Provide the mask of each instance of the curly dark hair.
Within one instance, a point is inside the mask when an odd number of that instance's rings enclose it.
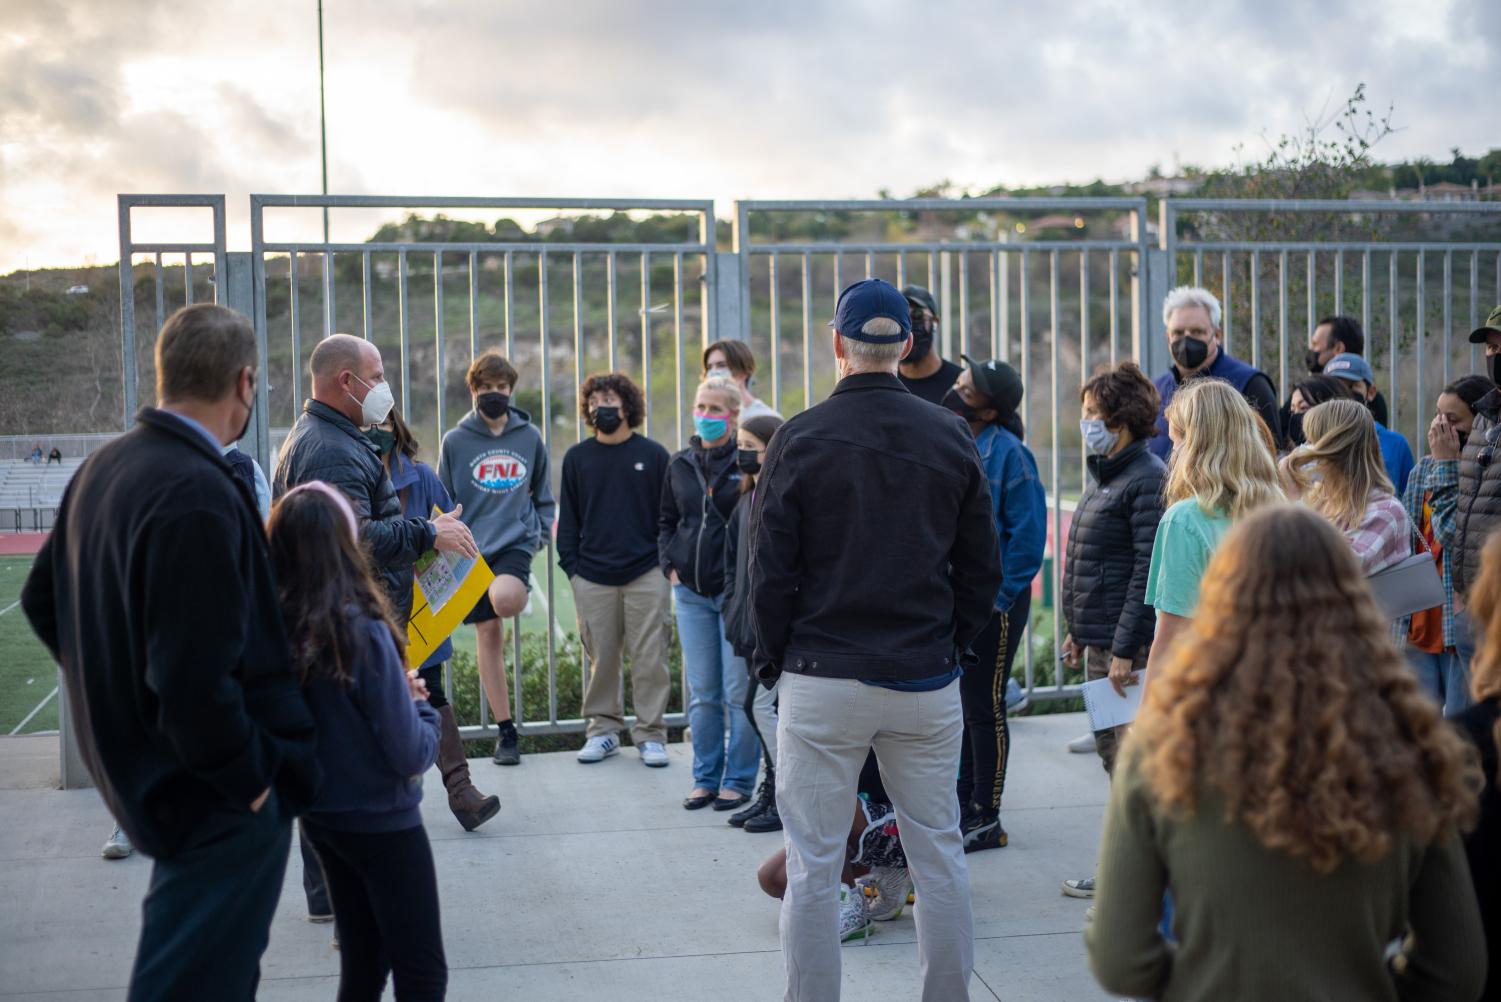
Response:
[[[1096,407],[1109,427],[1125,427],[1136,440],[1150,439],[1156,432],[1156,424],[1161,405],[1160,396],[1154,384],[1134,362],[1126,361],[1113,368],[1098,373],[1085,383],[1080,394],[1081,403],[1086,397],[1093,397]]]
[[[618,371],[590,375],[579,389],[579,407],[581,416],[589,427],[594,427],[588,400],[592,394],[611,390],[621,399],[623,416],[627,427],[638,428],[644,420],[644,398],[642,392],[632,379],[624,373]]]

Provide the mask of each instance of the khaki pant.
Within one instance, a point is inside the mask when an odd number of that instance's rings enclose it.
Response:
[[[1095,732],[1096,748],[1107,773],[1112,773],[1120,742],[1125,734],[1125,726]],[[1101,647],[1087,647],[1085,654],[1086,680],[1091,681],[1108,677],[1110,664],[1113,656],[1110,649]],[[1143,646],[1133,658],[1133,670],[1145,671],[1149,648]]]
[[[599,585],[576,576],[572,579],[580,637],[590,664],[582,711],[588,721],[587,736],[617,734],[625,729],[622,654],[630,657],[634,708],[637,720],[631,730],[632,741],[638,746],[647,741],[666,742],[664,717],[670,694],[668,656],[671,616],[671,586],[660,570],[653,568],[632,582],[619,586]]]

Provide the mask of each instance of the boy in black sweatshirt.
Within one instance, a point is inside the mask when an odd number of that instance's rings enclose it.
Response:
[[[557,543],[559,563],[573,586],[580,636],[591,665],[582,711],[588,720],[587,741],[577,756],[581,763],[596,763],[617,752],[625,724],[622,679],[622,653],[630,656],[636,718],[631,737],[645,766],[667,766],[665,715],[670,689],[667,656],[671,610],[670,585],[657,566],[657,512],[669,455],[664,447],[632,431],[645,417],[642,392],[626,375],[616,372],[590,376],[579,389],[581,414],[595,434],[570,448],[563,459]]]

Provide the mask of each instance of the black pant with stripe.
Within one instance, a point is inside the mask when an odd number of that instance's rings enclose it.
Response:
[[[991,817],[999,813],[1009,755],[1009,731],[1005,704],[1006,686],[1014,657],[1021,643],[1030,612],[1030,592],[1025,590],[1007,612],[995,612],[972,646],[980,662],[964,672],[960,682],[965,731],[957,787],[961,807],[973,803]]]

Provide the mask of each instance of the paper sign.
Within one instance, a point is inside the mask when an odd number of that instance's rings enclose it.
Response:
[[[1137,715],[1146,681],[1146,671],[1139,671],[1137,684],[1125,686],[1126,697],[1119,695],[1108,678],[1097,679],[1084,683],[1081,690],[1092,731],[1100,731],[1131,723]]]
[[[413,603],[409,620],[407,656],[409,667],[417,668],[451,635],[485,593],[495,576],[482,556],[470,559],[429,549],[414,565]],[[442,513],[434,507],[432,517],[436,518]]]

